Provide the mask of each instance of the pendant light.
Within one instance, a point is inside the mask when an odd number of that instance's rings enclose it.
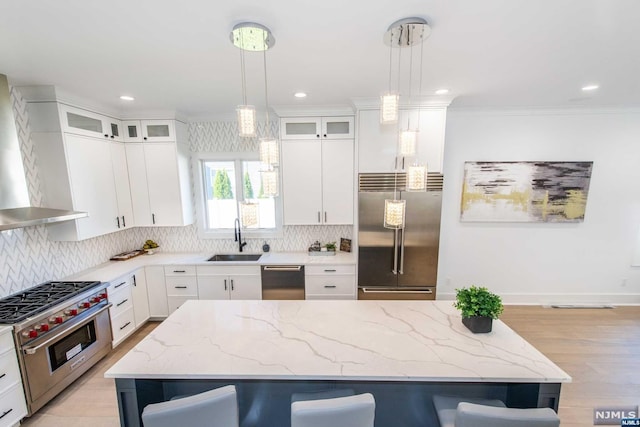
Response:
[[[405,224],[405,214],[406,200],[401,200],[397,198],[397,170],[394,176],[394,200],[385,199],[383,227],[397,230],[399,229],[403,229]]]
[[[264,52],[275,45],[275,40],[268,28],[256,23],[246,22],[235,25],[230,35],[231,42],[240,49],[243,105],[239,105],[236,110],[240,137],[256,137],[256,115],[255,106],[247,104],[246,87],[245,51]]]
[[[273,197],[278,196],[279,193],[278,188],[278,174],[277,170],[273,169],[262,171],[260,172],[261,176],[262,187],[263,193],[266,196]]]
[[[398,59],[398,92],[400,88],[401,64],[401,53],[403,48],[408,47],[411,49],[409,63],[409,105],[411,105],[413,60],[413,46],[417,44],[423,44],[423,42],[430,34],[431,29],[424,18],[412,17],[399,20],[390,25],[384,37],[384,42],[391,48],[399,48]],[[406,129],[399,132],[398,143],[398,156],[409,157],[415,156],[416,152],[417,138],[417,130],[411,128],[411,116],[409,116],[409,122]],[[385,101],[385,95],[383,95],[381,109],[381,122],[384,123],[394,123],[398,120],[396,114],[396,120],[385,122],[382,117],[388,114],[383,110],[392,108],[393,101]],[[390,91],[392,55],[390,53],[389,90]],[[420,72],[422,76],[422,61],[421,59]],[[396,103],[399,104],[399,98],[396,98]]]
[[[253,203],[245,201],[240,203],[239,206],[240,210],[241,224],[243,228],[254,227],[258,225],[258,214],[259,208],[258,203]]]
[[[416,164],[409,167],[407,171],[406,182],[406,191],[417,192],[422,191],[426,191],[427,179],[427,168],[424,166]]]
[[[381,96],[380,121],[381,124],[394,124],[398,122],[399,100],[399,94],[391,90],[392,68],[392,44],[389,42],[389,78],[388,91]]]

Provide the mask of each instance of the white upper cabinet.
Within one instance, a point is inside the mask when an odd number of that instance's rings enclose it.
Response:
[[[354,118],[350,116],[338,117],[309,117],[282,118],[280,121],[281,129],[280,134],[282,140],[291,139],[299,140],[304,139],[348,139],[354,137]]]
[[[131,195],[130,185],[125,148],[124,144],[115,142],[110,143],[111,158],[116,192],[118,211],[117,226],[121,229],[127,228],[134,225],[133,209]]]
[[[126,150],[134,218],[136,226],[181,226],[190,224],[194,222],[192,203],[189,169],[189,149],[187,144],[172,142],[126,144]],[[171,129],[176,129],[172,123]]]
[[[120,142],[123,141],[122,128],[122,122],[116,119],[103,115],[63,104],[59,105],[63,131],[69,133],[86,136],[109,139]]]
[[[322,140],[304,140],[282,140],[282,157],[284,225],[353,224],[354,141],[350,139]]]
[[[49,235],[52,240],[71,241],[83,240],[117,231],[119,213],[111,150],[111,142],[103,139],[85,137],[79,135],[65,134],[63,139],[59,136],[50,139],[33,136],[39,156],[53,150],[64,152],[64,159],[58,157],[48,158],[48,165],[41,170],[45,193],[52,207],[86,212],[90,215],[85,218],[49,225]]]
[[[359,172],[363,173],[380,172],[391,172],[404,169],[415,162],[426,165],[429,172],[442,172],[444,143],[446,119],[446,107],[431,107],[420,110],[401,110],[398,125],[383,125],[379,123],[379,110],[362,110],[358,112]],[[419,130],[417,140],[417,151],[415,157],[397,157],[397,150],[399,129],[407,129],[410,123],[412,128]]]
[[[122,122],[124,129],[124,142],[175,142],[177,139],[176,135],[175,120],[133,120],[131,121],[124,121]]]

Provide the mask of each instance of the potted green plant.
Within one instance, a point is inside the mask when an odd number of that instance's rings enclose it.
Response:
[[[456,289],[456,301],[453,305],[462,312],[462,323],[470,330],[475,333],[483,333],[492,332],[492,319],[498,319],[504,308],[500,296],[490,292],[486,287],[472,286],[468,288]]]

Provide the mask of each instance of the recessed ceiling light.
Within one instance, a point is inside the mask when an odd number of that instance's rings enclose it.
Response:
[[[135,98],[131,96],[123,95],[121,96],[120,97],[121,100],[129,101],[133,101]]]
[[[594,85],[589,85],[582,87],[582,91],[591,91],[595,90],[599,88],[599,85],[592,84]]]
[[[297,92],[293,95],[297,98],[304,98],[308,95],[304,92]]]
[[[438,89],[440,90],[436,90],[435,93],[437,95],[444,95],[450,92],[449,91],[448,89]]]

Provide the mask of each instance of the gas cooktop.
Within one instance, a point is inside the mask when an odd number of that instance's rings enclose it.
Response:
[[[0,299],[0,324],[10,324],[17,323],[23,320],[60,303],[94,287],[98,286],[102,283],[98,281],[53,281],[43,283],[34,287]]]

